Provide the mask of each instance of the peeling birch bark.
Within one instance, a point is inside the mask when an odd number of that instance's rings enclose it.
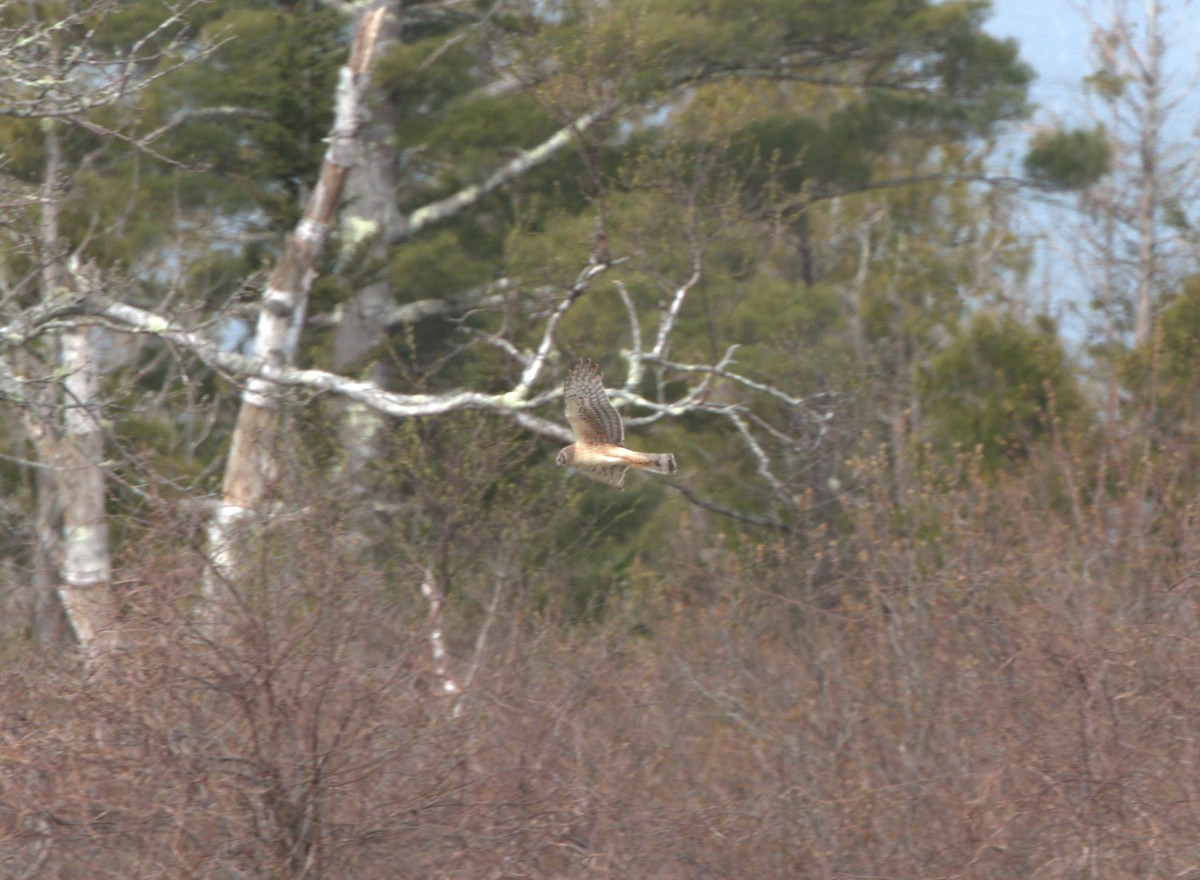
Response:
[[[57,435],[48,414],[29,406],[24,409],[27,431],[43,459],[52,466],[62,515],[62,554],[57,592],[76,640],[91,659],[117,644],[117,604],[110,590],[111,571],[105,498],[105,477],[102,469],[103,435],[99,417],[99,379],[93,326],[77,325],[61,333],[59,362],[65,377],[62,390],[63,419],[61,436]],[[43,300],[50,301],[65,295],[76,285],[61,262],[59,231],[59,192],[62,162],[61,146],[57,124],[51,122],[47,131],[44,194],[40,233],[42,247],[49,257],[42,271]],[[84,279],[89,289],[94,286],[90,279]]]
[[[56,466],[63,516],[63,554],[60,596],[79,642],[90,654],[102,653],[118,644],[116,602],[111,592],[111,568],[108,525],[105,504],[105,477],[102,467],[104,439],[99,417],[99,372],[96,360],[95,328],[83,326],[64,332],[62,342],[62,365],[67,374],[64,384],[64,433]]]
[[[325,244],[350,168],[355,160],[355,140],[365,120],[364,101],[371,61],[386,11],[382,6],[365,14],[359,24],[348,64],[340,70],[335,103],[335,117],[318,182],[302,219],[286,241],[283,254],[270,277],[262,300],[254,341],[254,358],[262,364],[285,368],[295,358],[310,291],[316,275],[314,265]],[[225,471],[221,505],[208,528],[209,562],[202,584],[207,614],[220,616],[219,601],[230,597],[229,588],[238,569],[238,525],[259,514],[278,470],[282,431],[280,402],[273,384],[258,377],[246,385]]]

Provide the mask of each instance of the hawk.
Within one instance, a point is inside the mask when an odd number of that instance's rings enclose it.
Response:
[[[624,429],[620,415],[610,402],[602,382],[602,375],[597,365],[586,359],[576,363],[569,372],[564,383],[565,414],[577,441],[558,452],[556,465],[573,467],[583,476],[623,490],[626,471],[631,467],[667,474],[677,470],[674,455],[637,452],[623,447]]]

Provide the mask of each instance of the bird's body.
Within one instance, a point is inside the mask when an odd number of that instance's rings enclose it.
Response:
[[[668,474],[677,470],[673,454],[642,453],[624,447],[624,428],[619,414],[612,405],[603,386],[602,375],[597,366],[588,359],[575,363],[564,381],[564,400],[566,415],[577,441],[561,450],[556,460],[557,466],[573,466],[581,475],[617,488],[623,488],[625,474],[630,467]]]

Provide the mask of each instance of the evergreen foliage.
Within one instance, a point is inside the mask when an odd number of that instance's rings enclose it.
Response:
[[[1124,386],[1128,388],[1130,407],[1135,415],[1152,416],[1149,421],[1159,429],[1171,433],[1181,431],[1190,436],[1194,431],[1200,376],[1200,279],[1194,276],[1185,280],[1183,290],[1164,307],[1157,323],[1154,338],[1147,346],[1128,351],[1120,362],[1120,375]]]
[[[1039,184],[1054,190],[1078,190],[1091,185],[1109,172],[1111,159],[1111,149],[1103,126],[1088,130],[1080,130],[1040,132],[1033,140],[1024,161],[1026,173]]]
[[[1070,422],[1080,413],[1083,399],[1052,322],[1043,319],[1033,328],[1024,327],[1014,316],[980,313],[973,318],[967,330],[932,359],[922,378],[930,442],[941,452],[980,451],[983,468],[993,472],[1005,464],[1021,461],[1057,424]]]

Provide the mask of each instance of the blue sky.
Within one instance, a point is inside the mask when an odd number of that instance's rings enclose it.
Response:
[[[1022,59],[1037,73],[1029,94],[1037,108],[1031,121],[1035,125],[1091,126],[1081,82],[1091,70],[1089,8],[1100,23],[1104,23],[1111,11],[1111,0],[992,0],[992,15],[984,27],[995,36],[1016,38]],[[1030,202],[1022,230],[1041,242],[1035,249],[1035,270],[1029,281],[1030,302],[1055,314],[1068,338],[1082,340],[1088,316],[1086,283],[1067,255],[1072,242],[1060,234],[1074,219],[1058,210]],[[1167,67],[1170,96],[1185,96],[1168,123],[1167,136],[1185,146],[1195,142],[1200,112],[1200,87],[1196,86],[1200,56],[1200,10],[1189,0],[1163,0],[1162,25],[1167,38]],[[1018,132],[1003,155],[1005,167],[996,169],[1018,174],[1023,137]],[[1135,17],[1143,12],[1141,0],[1128,0],[1127,9]]]
[[[1038,73],[1032,89],[1033,100],[1047,110],[1066,115],[1079,103],[1080,79],[1088,73],[1089,27],[1081,10],[1071,0],[992,0],[993,13],[986,26],[987,31],[997,36],[1017,38],[1023,58]]]
[[[1080,105],[1080,79],[1089,72],[1089,26],[1086,15],[1088,8],[1103,23],[1111,5],[1105,0],[992,0],[992,14],[984,28],[993,35],[1018,39],[1022,57],[1038,74],[1032,90],[1033,100],[1047,111],[1056,112],[1073,121],[1083,121]],[[1182,89],[1194,78],[1200,51],[1200,8],[1188,0],[1163,0],[1162,21],[1168,42],[1168,70],[1175,86]],[[1142,2],[1130,0],[1127,4],[1130,14],[1136,17],[1141,12]]]
[[[1031,101],[1038,106],[1032,119],[1045,123],[1056,117],[1080,124],[1085,121],[1079,110],[1081,99],[1081,79],[1088,73],[1089,38],[1090,28],[1081,9],[1070,0],[992,0],[993,13],[985,28],[995,36],[1016,38],[1022,59],[1034,69],[1036,76],[1031,88]],[[1029,205],[1030,210],[1020,225],[1025,233],[1038,241],[1034,249],[1035,268],[1030,280],[1030,300],[1035,309],[1048,311],[1055,316],[1067,337],[1078,342],[1086,335],[1088,293],[1075,268],[1044,232],[1055,225],[1055,212],[1043,205]],[[1019,175],[1024,138],[1017,136],[1004,152],[1007,167],[999,170]]]

